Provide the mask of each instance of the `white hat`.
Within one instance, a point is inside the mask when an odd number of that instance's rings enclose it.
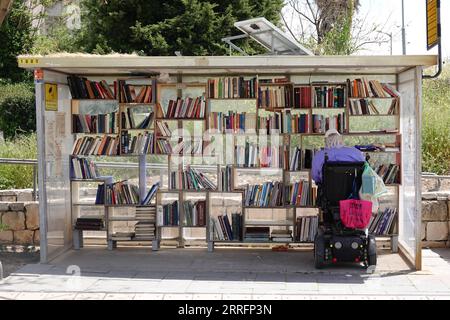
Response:
[[[325,138],[327,138],[332,135],[336,135],[340,136],[340,133],[335,129],[329,129],[325,134]]]

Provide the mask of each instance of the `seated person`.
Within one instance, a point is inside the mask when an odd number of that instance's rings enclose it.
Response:
[[[342,137],[338,131],[334,129],[331,129],[326,132],[325,137],[325,149],[320,151],[315,154],[312,164],[312,178],[318,186],[322,183],[322,170],[325,160],[325,154],[329,155],[328,156],[328,161],[333,162],[364,162],[365,158],[362,152],[357,149],[353,147],[347,147],[344,145]]]

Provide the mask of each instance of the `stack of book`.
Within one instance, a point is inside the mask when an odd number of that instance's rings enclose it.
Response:
[[[375,235],[381,236],[392,235],[395,231],[396,220],[395,218],[397,214],[397,208],[387,208],[383,211],[379,211],[375,217],[372,217],[369,227],[369,233]]]
[[[70,92],[73,99],[115,99],[115,95],[105,80],[99,82],[91,81],[83,77],[73,76],[68,76],[67,78]]]
[[[155,234],[156,212],[156,207],[137,207],[135,216],[137,221],[135,225],[135,235],[134,240],[151,240],[155,239]]]
[[[314,103],[313,108],[346,108],[346,91],[344,87],[337,87],[333,86],[333,87],[322,86],[320,87],[314,87]]]
[[[177,172],[171,172],[170,177],[170,185],[172,189],[178,190],[182,189],[197,190],[215,190],[217,187],[207,176],[193,168],[189,167],[186,170]]]
[[[361,99],[358,99],[354,100],[350,100],[350,114],[353,115],[378,115],[380,114],[378,110],[375,105],[373,100]]]
[[[212,133],[244,133],[248,131],[256,132],[256,114],[240,113],[229,111],[228,114],[221,112],[211,112],[208,119],[209,127]]]
[[[245,241],[250,242],[269,242],[270,240],[270,227],[246,227]]]
[[[142,122],[136,123],[135,114],[133,113],[131,108],[126,108],[127,111],[121,113],[121,119],[122,129],[151,129],[153,122],[154,118],[154,114],[155,113],[151,112],[141,121]]]
[[[276,133],[305,133],[309,132],[309,123],[307,114],[297,114],[293,115],[288,109],[287,111],[280,113],[275,113],[274,115],[266,117],[259,117],[258,122],[258,126],[259,130],[263,132],[267,132],[268,135]]]
[[[149,132],[141,133],[133,136],[125,131],[121,131],[121,154],[135,155],[144,154],[150,154],[154,153],[154,134]]]
[[[72,164],[71,177],[77,179],[94,179],[100,176],[99,173],[98,169],[94,161],[89,159],[83,158],[79,158],[73,157],[71,163],[72,161]]]
[[[307,86],[308,87],[298,87],[294,88],[294,108],[301,109],[307,109],[312,107],[312,91],[311,87]]]
[[[75,143],[72,151],[72,155],[99,156],[111,156],[119,154],[119,137],[107,136],[97,137],[93,137],[85,136],[77,139]]]
[[[137,186],[131,184],[127,181],[120,181],[106,186],[106,199],[105,203],[108,205],[135,205],[139,204],[139,190]]]
[[[168,119],[201,119],[205,117],[206,105],[206,100],[202,95],[201,97],[193,98],[189,97],[185,99],[178,98],[177,100],[169,100],[167,107],[163,108],[159,107],[162,112],[162,117]]]
[[[86,230],[99,231],[104,229],[104,221],[103,217],[93,216],[87,216],[85,217],[77,218],[75,225],[75,229],[78,230]]]
[[[120,103],[153,103],[153,89],[151,85],[147,85],[139,86],[127,84],[125,80],[118,80],[115,84],[115,88],[118,93],[118,98]],[[140,87],[139,92],[136,87]]]
[[[191,227],[204,227],[206,224],[206,201],[202,200],[202,201],[193,202],[189,201],[185,201],[183,204],[184,212],[184,226]]]
[[[291,86],[281,86],[277,87],[273,86],[265,86],[261,84],[258,90],[259,91],[258,100],[258,108],[269,109],[292,108],[293,103],[292,102],[292,90]]]
[[[251,98],[256,98],[257,90],[257,79],[256,77],[249,80],[244,80],[244,77],[227,77],[223,78],[216,78],[208,79],[208,97],[214,99],[228,99]]]
[[[141,205],[147,206],[150,205],[157,192],[160,187],[160,183],[158,182],[157,182],[150,188],[147,194],[141,202]]]
[[[159,154],[173,154],[172,147],[169,141],[165,139],[157,139],[156,142],[156,147],[155,145],[156,153]]]
[[[280,147],[273,146],[269,147],[270,146],[260,147],[260,167],[265,168],[280,168]]]
[[[157,225],[160,226],[179,226],[179,205],[178,201],[174,201],[173,203],[167,204],[160,206],[158,206],[157,217]]]
[[[72,116],[73,122],[73,133],[86,133],[91,134],[102,133],[106,133],[110,134],[112,133],[116,133],[116,129],[118,125],[118,119],[117,112],[113,112],[111,113],[94,115],[86,114],[75,114]]]
[[[382,164],[373,169],[382,178],[385,184],[394,184],[399,183],[399,176],[400,166],[395,164]]]
[[[233,176],[233,170],[232,166],[226,166],[225,168],[221,168],[221,177],[220,182],[221,180],[220,188],[221,186],[220,191],[223,191],[228,192],[233,191],[233,186],[232,182]]]
[[[114,232],[111,236],[111,240],[116,241],[128,241],[132,240],[135,236],[135,232]]]
[[[245,206],[250,207],[271,207],[282,206],[284,205],[283,196],[283,184],[280,182],[267,182],[262,185],[247,185],[245,192]]]
[[[317,216],[313,216],[315,217],[298,217],[296,221],[296,241],[299,242],[305,242],[310,243],[314,242],[314,239],[317,233],[318,227],[318,223],[319,221]]]
[[[308,206],[316,206],[317,191],[317,187],[311,187],[309,181],[301,181],[286,187],[286,193],[288,197],[287,201],[288,205],[305,207]]]
[[[240,241],[242,238],[242,214],[238,213],[231,213],[231,224],[228,215],[225,213],[216,217],[211,217],[210,219],[211,233],[212,239],[219,241]]]
[[[272,230],[271,235],[270,237],[271,241],[275,242],[288,243],[293,241],[292,232],[292,230]]]
[[[323,134],[330,129],[335,129],[342,133],[344,132],[345,128],[345,112],[340,114],[331,116],[315,114],[312,115],[312,125],[313,133],[318,133]]]
[[[400,95],[395,88],[388,84],[383,84],[376,80],[372,80],[368,81],[367,79],[363,78],[361,79],[356,79],[352,81],[347,80],[348,86],[350,89],[349,96],[353,98],[396,98]]]
[[[242,168],[246,168],[257,167],[258,165],[258,148],[256,144],[251,143],[248,141],[246,141],[245,146],[235,146],[235,158],[237,166]]]

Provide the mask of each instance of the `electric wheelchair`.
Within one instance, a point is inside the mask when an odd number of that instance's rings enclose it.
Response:
[[[322,216],[322,221],[319,226],[314,243],[314,250],[315,268],[320,269],[330,264],[345,262],[363,263],[366,268],[370,266],[374,267],[377,262],[376,241],[374,236],[368,234],[368,230],[347,229],[342,223],[340,218],[339,201],[349,199],[355,192],[360,190],[362,182],[362,174],[364,170],[365,162],[329,162],[326,154],[323,169],[322,183],[318,187],[318,203]]]

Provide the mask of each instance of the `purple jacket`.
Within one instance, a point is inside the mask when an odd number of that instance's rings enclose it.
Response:
[[[365,157],[362,152],[357,149],[353,147],[343,147],[339,148],[334,148],[321,150],[315,154],[312,164],[312,179],[318,184],[322,182],[322,169],[325,159],[325,153],[329,154],[328,155],[328,161],[333,162],[341,161],[342,162],[361,162],[365,161]]]

